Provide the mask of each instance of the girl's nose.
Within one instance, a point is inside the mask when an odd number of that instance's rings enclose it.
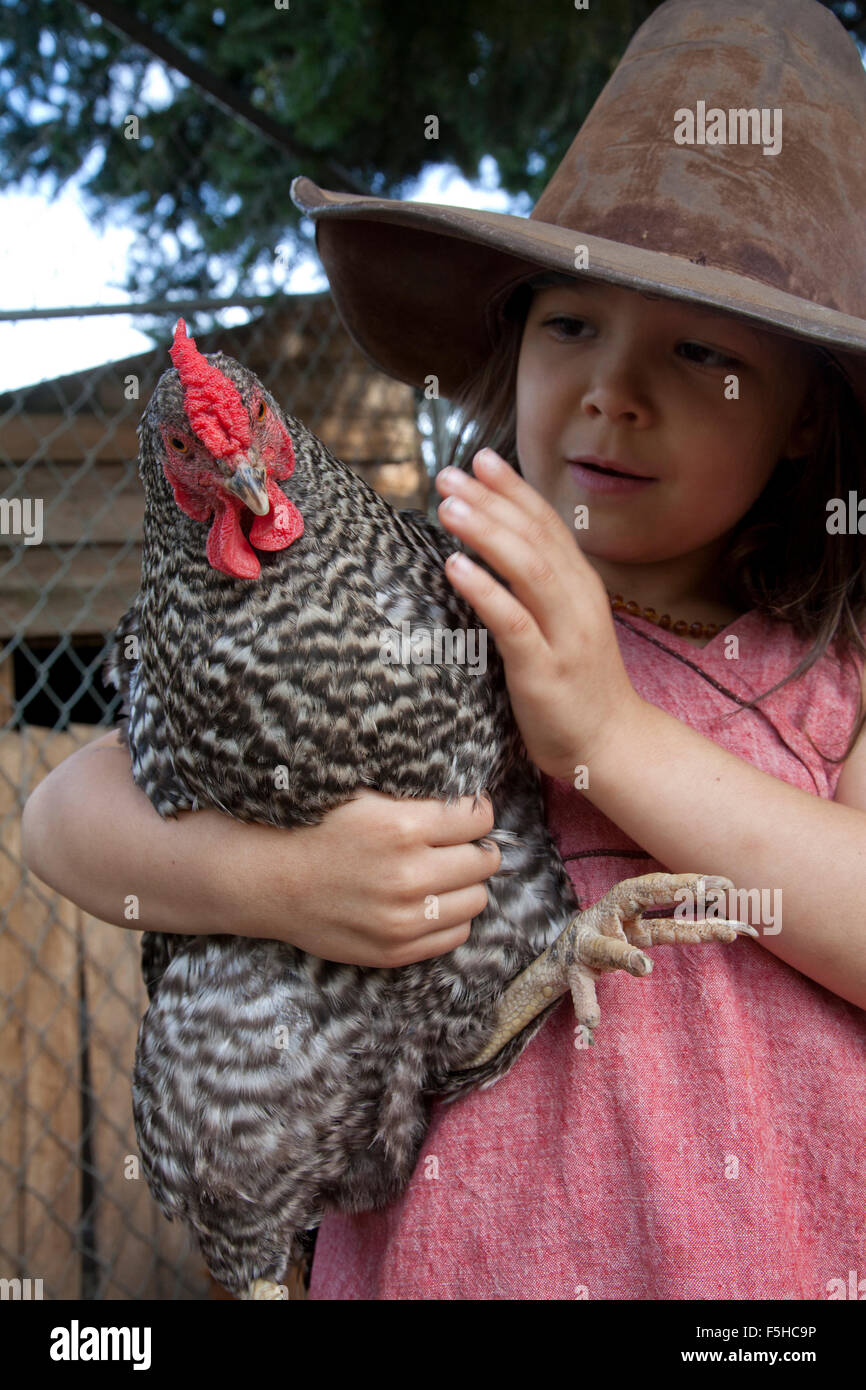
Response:
[[[620,362],[597,363],[591,380],[582,394],[581,405],[582,411],[590,417],[603,416],[612,422],[627,423],[634,425],[646,424],[649,420],[651,411],[646,393],[639,383],[633,362]]]

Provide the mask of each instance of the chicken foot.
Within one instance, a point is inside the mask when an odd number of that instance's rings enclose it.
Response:
[[[623,968],[639,978],[652,972],[653,962],[638,947],[665,944],[691,944],[715,941],[730,943],[743,933],[757,938],[758,932],[747,924],[730,920],[642,919],[643,910],[677,905],[676,893],[686,891],[699,897],[735,888],[731,880],[720,876],[653,874],[622,880],[596,903],[574,917],[557,939],[509,984],[499,1003],[495,1029],[484,1050],[460,1070],[468,1070],[489,1060],[554,1000],[571,988],[576,1018],[592,1044],[594,1031],[601,1019],[594,983],[603,972]],[[273,1300],[287,1297],[285,1287],[265,1279],[256,1279],[239,1298],[246,1300]]]
[[[638,978],[651,973],[654,964],[638,947],[665,944],[692,944],[715,941],[729,943],[742,933],[757,937],[756,928],[738,921],[661,918],[642,920],[643,910],[675,905],[684,890],[701,898],[708,892],[713,894],[734,889],[734,884],[723,876],[653,873],[620,881],[594,905],[577,914],[554,942],[510,983],[499,1002],[495,1029],[485,1048],[471,1061],[455,1071],[469,1070],[489,1060],[557,998],[570,989],[576,1017],[590,1046],[601,1017],[594,984],[602,972],[623,968]]]

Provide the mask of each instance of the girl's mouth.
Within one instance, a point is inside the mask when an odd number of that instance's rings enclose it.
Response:
[[[594,464],[569,462],[569,470],[572,477],[581,489],[596,493],[621,494],[637,492],[645,488],[657,479],[651,478],[639,478],[608,470]]]

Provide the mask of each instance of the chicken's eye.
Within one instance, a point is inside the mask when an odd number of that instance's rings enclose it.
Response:
[[[177,436],[171,436],[168,441],[172,449],[179,453],[184,454],[187,452],[189,447],[185,440]]]
[[[256,421],[258,422],[264,419],[266,412],[266,406],[263,398],[259,403],[256,413]]]

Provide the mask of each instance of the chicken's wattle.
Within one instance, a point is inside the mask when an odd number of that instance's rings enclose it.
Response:
[[[282,550],[303,534],[304,524],[300,513],[272,479],[268,479],[268,494],[271,506],[267,515],[256,516],[247,536],[244,535],[241,522],[243,513],[248,510],[243,503],[227,496],[224,503],[216,506],[206,548],[207,559],[214,568],[236,578],[253,580],[259,576],[261,567],[253,548],[270,551]]]
[[[284,456],[266,469],[269,512],[256,516],[246,536],[242,524],[244,503],[226,493],[204,499],[196,495],[190,485],[167,460],[163,467],[179,507],[196,521],[206,521],[213,515],[205,552],[211,566],[237,579],[257,579],[261,566],[253,548],[269,551],[283,550],[304,533],[303,518],[295,505],[276,484],[288,478],[294,470],[294,453],[290,438],[286,434]],[[241,395],[234,383],[198,351],[194,340],[187,335],[185,321],[179,318],[170,354],[182,382],[185,413],[194,433],[216,462],[246,455],[252,446],[252,429]]]

